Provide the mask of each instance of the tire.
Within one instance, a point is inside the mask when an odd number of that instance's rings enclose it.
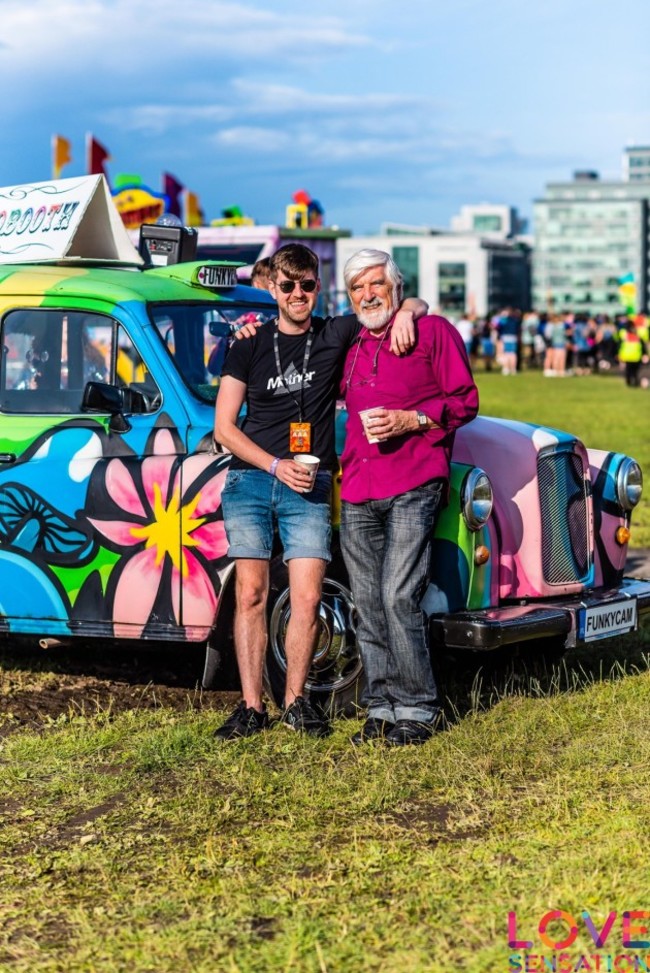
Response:
[[[334,561],[329,564],[324,582],[320,613],[321,629],[313,662],[305,688],[313,705],[330,715],[351,715],[359,708],[362,689],[363,672],[355,638],[356,620],[354,605],[342,562]],[[290,614],[288,570],[279,557],[271,562],[271,579],[268,606],[268,644],[265,667],[265,689],[280,708],[283,704],[286,675],[285,635]]]

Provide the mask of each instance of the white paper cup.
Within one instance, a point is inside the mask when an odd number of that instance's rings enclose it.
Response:
[[[310,492],[314,485],[317,472],[319,468],[320,462],[319,458],[317,456],[310,454],[304,454],[300,453],[293,456],[293,460],[305,468],[310,473],[310,484],[308,487],[304,488],[302,492]]]
[[[372,408],[360,411],[359,414],[364,430],[367,439],[369,443],[376,443],[380,442],[379,438],[372,435],[372,424],[373,420],[369,415],[384,406],[378,405]]]

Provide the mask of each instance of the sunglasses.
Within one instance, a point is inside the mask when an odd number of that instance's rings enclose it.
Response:
[[[317,281],[313,279],[306,279],[298,281],[286,280],[277,283],[276,285],[284,294],[288,294],[292,293],[298,284],[303,292],[308,293],[314,292],[317,286]]]

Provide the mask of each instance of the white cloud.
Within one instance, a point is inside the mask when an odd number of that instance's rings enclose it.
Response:
[[[365,92],[355,92],[351,94],[335,94],[316,92],[290,85],[264,84],[238,76],[233,82],[233,89],[251,111],[255,106],[259,112],[279,114],[295,111],[312,114],[353,115],[363,118],[367,113],[400,112],[422,107],[429,101],[421,97],[392,94],[376,94]]]
[[[127,131],[152,136],[182,130],[196,131],[200,128],[211,141],[235,142],[220,126],[235,120],[251,120],[249,125],[272,136],[277,126],[297,137],[301,129],[318,140],[339,134],[345,139],[366,133],[382,139],[377,133],[389,124],[389,136],[411,132],[416,114],[430,118],[436,109],[434,104],[418,97],[369,93],[353,95],[331,95],[287,85],[265,85],[239,77],[226,86],[218,86],[218,102],[212,102],[209,89],[203,92],[203,103],[147,103],[101,111],[101,121]],[[238,132],[246,130],[247,124],[232,127]]]
[[[449,131],[433,119],[419,118],[418,122],[397,130],[383,124],[381,118],[369,126],[369,130],[360,129],[355,117],[338,114],[331,123],[321,120],[317,124],[307,123],[300,119],[279,126],[255,124],[222,128],[214,134],[212,141],[224,150],[254,149],[262,156],[268,156],[283,148],[291,151],[294,162],[304,160],[329,166],[398,164],[403,171],[431,164],[440,166],[450,161],[475,160],[484,162],[494,159],[514,158],[518,154],[511,137],[503,133],[468,133]],[[363,117],[368,104],[376,100],[374,95],[355,99],[360,113]]]
[[[268,128],[249,126],[239,126],[220,130],[213,139],[214,144],[221,147],[249,152],[253,152],[257,155],[270,155],[290,149],[295,149],[295,141],[285,132]]]
[[[312,13],[302,17],[272,12],[248,3],[230,3],[219,0],[195,0],[180,5],[176,0],[29,0],[2,0],[2,45],[0,49],[0,78],[7,77],[19,67],[30,72],[20,83],[28,83],[35,78],[46,78],[55,86],[59,77],[80,76],[92,89],[95,71],[110,69],[115,79],[140,75],[143,80],[164,85],[170,74],[177,78],[179,65],[196,68],[196,57],[216,74],[221,63],[241,63],[242,58],[250,59],[251,64],[271,63],[279,57],[288,62],[327,58],[337,53],[372,46],[370,36],[348,30],[344,20]]]
[[[181,130],[191,129],[197,130],[201,127],[214,127],[231,120],[237,115],[235,109],[225,105],[207,105],[195,106],[142,104],[138,106],[123,108],[115,108],[101,113],[102,122],[116,127],[125,132],[153,137],[166,135]]]

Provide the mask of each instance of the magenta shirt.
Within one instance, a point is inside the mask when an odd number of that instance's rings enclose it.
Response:
[[[408,355],[400,357],[389,352],[390,333],[383,342],[365,329],[347,354],[341,391],[345,397],[348,414],[345,445],[341,459],[343,473],[341,496],[343,500],[354,503],[394,496],[415,488],[434,478],[448,478],[455,429],[474,418],[478,411],[478,391],[474,382],[464,344],[456,328],[442,316],[424,316],[417,321],[418,343]],[[358,412],[373,407],[421,411],[441,426],[425,432],[416,431],[375,444],[368,444]]]

